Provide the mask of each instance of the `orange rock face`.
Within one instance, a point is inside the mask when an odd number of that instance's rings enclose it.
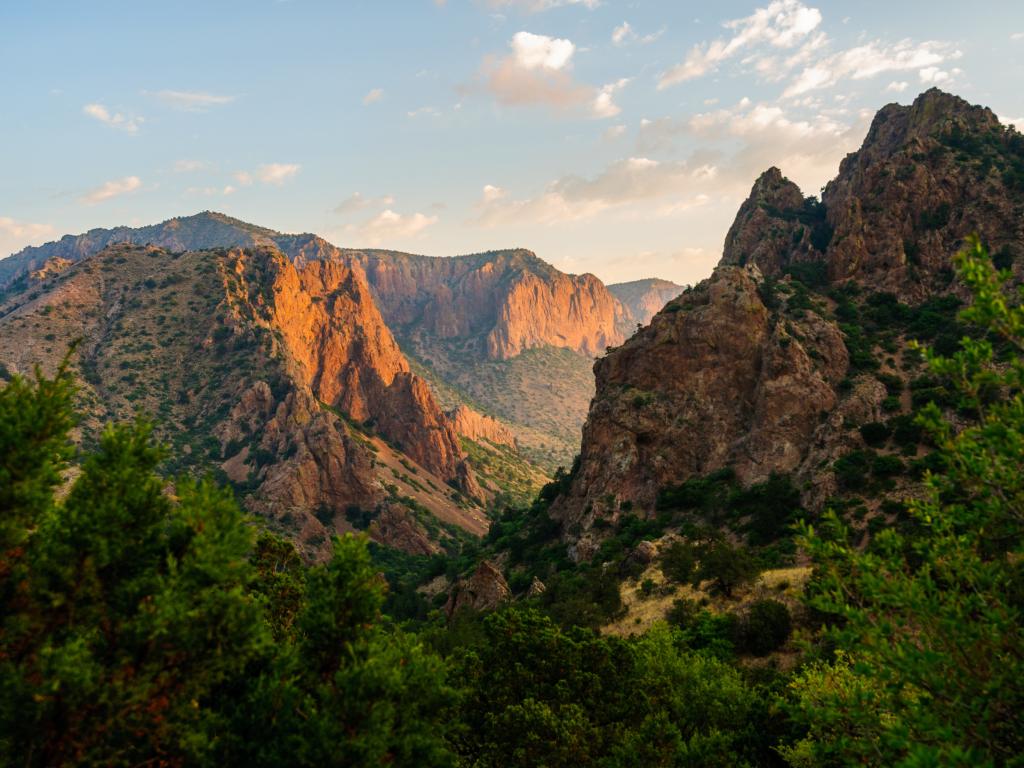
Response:
[[[388,325],[446,340],[462,341],[471,352],[496,360],[510,359],[527,349],[547,345],[569,348],[593,357],[623,340],[622,327],[629,314],[594,275],[567,275],[546,264],[529,251],[517,250],[448,258],[434,258],[379,251],[344,251],[345,257],[365,271]]]
[[[289,355],[297,364],[298,373],[317,399],[334,407],[356,421],[368,423],[423,466],[446,480],[458,479],[462,455],[455,430],[434,399],[427,384],[409,371],[409,366],[380,315],[362,275],[339,262],[312,260],[298,267],[280,255],[269,262],[270,323],[279,332]]]
[[[517,448],[517,442],[513,433],[503,424],[497,420],[477,412],[465,405],[460,405],[448,414],[456,431],[460,435],[476,442],[487,441],[496,445],[502,445],[513,449]]]

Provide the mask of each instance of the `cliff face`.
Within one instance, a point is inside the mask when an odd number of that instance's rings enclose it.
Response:
[[[648,325],[595,365],[597,390],[584,429],[580,461],[565,492],[555,502],[550,513],[562,522],[563,535],[576,559],[588,559],[600,541],[595,518],[614,522],[625,510],[642,515],[653,514],[659,491],[728,466],[745,485],[766,480],[773,472],[791,474],[801,486],[804,506],[817,510],[840,489],[832,463],[844,455],[867,447],[857,427],[898,417],[912,420],[909,382],[924,373],[910,357],[897,364],[897,350],[923,332],[942,333],[934,312],[957,303],[939,302],[917,311],[914,303],[955,292],[950,259],[968,234],[978,232],[1002,261],[1020,274],[1024,240],[1024,139],[1000,127],[991,112],[933,89],[907,107],[890,105],[879,112],[860,150],[844,159],[837,177],[825,190],[823,205],[808,199],[775,168],[758,178],[726,238],[722,261],[710,278],[669,303]],[[898,318],[914,316],[919,322],[908,329]]]
[[[81,383],[82,439],[93,439],[106,420],[130,418],[137,410],[159,415],[160,437],[171,442],[179,471],[202,473],[217,468],[234,484],[250,509],[296,540],[310,558],[327,552],[329,533],[369,526],[376,540],[422,554],[439,546],[416,517],[424,511],[478,535],[487,530],[483,513],[450,486],[458,485],[470,496],[482,495],[462,456],[456,433],[422,380],[413,375],[374,306],[363,278],[340,263],[309,262],[299,267],[274,247],[176,253],[150,247],[116,245],[39,279],[27,290],[10,292],[0,306],[0,361],[8,372],[30,372],[36,362],[51,371],[75,337],[84,337],[74,362]]]
[[[606,347],[622,342],[619,327],[626,316],[624,308],[594,275],[567,275],[546,264],[528,251],[517,250],[448,258],[434,258],[379,251],[345,251],[346,258],[363,268],[389,325],[397,329],[411,329],[463,347],[489,359],[507,360],[530,348],[545,346],[565,347],[589,356],[601,355]]]
[[[486,441],[499,446],[505,446],[513,449],[517,448],[517,442],[515,436],[511,430],[499,421],[488,416],[478,413],[464,404],[457,407],[448,414],[457,434],[461,436],[477,442]]]
[[[460,476],[461,451],[453,425],[438,406],[425,382],[411,373],[405,359],[379,314],[362,276],[340,262],[315,260],[299,265],[280,257],[272,262],[272,325],[280,331],[289,355],[299,364],[304,382],[317,397],[356,421],[372,423],[381,434],[400,446],[404,452],[445,480],[457,480]]]
[[[662,309],[666,303],[680,294],[685,288],[670,281],[652,278],[607,285],[608,289],[623,305],[627,311],[629,322],[644,325],[648,324],[656,313]],[[631,335],[634,329],[630,328],[625,335]]]

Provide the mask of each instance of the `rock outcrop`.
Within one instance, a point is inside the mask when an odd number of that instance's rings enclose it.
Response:
[[[953,290],[951,258],[969,234],[980,233],[993,252],[1020,275],[1024,250],[1024,138],[1000,126],[992,112],[933,89],[920,96],[910,108],[890,104],[878,113],[861,149],[843,160],[837,178],[826,187],[822,203],[807,198],[774,167],[759,177],[726,237],[723,258],[710,278],[671,302],[645,327],[595,365],[597,389],[584,430],[580,459],[567,489],[550,508],[575,559],[588,559],[602,536],[594,520],[615,521],[623,513],[651,515],[660,490],[729,466],[743,485],[763,481],[774,472],[791,474],[801,485],[804,506],[818,510],[837,490],[832,461],[865,445],[856,426],[883,421],[886,388],[877,378],[855,375],[847,345],[856,328],[841,329],[828,288],[856,283],[865,295],[890,292],[909,303]],[[887,377],[899,383],[902,375],[890,361]]]
[[[499,446],[503,446],[513,449],[517,449],[517,441],[513,432],[501,422],[489,416],[483,415],[463,404],[458,406],[448,414],[457,434],[466,438],[477,442],[486,441]]]
[[[503,574],[494,564],[485,560],[480,563],[474,573],[468,578],[457,581],[451,589],[445,608],[446,615],[450,618],[458,611],[464,608],[468,608],[478,611],[493,610],[511,598],[511,591]]]

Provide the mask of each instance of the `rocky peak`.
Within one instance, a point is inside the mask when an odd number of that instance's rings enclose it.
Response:
[[[823,228],[827,227],[823,210],[813,198],[806,200],[797,185],[783,176],[778,168],[772,167],[763,173],[755,182],[747,199],[742,205],[726,237],[721,264],[740,266],[753,263],[767,276],[777,276],[792,262],[817,260],[821,258]]]
[[[1017,133],[1002,127],[990,109],[972,105],[955,96],[932,89],[919,96],[911,106],[888,105],[877,114],[861,148],[844,159],[837,177],[827,185],[822,197],[834,233],[827,252],[829,276],[832,280],[854,279],[873,288],[891,291],[912,302],[946,289],[951,276],[950,259],[968,235],[979,234],[995,253],[1006,247],[1015,253],[1024,232],[1024,197],[1019,179],[1024,165],[1024,142]]]
[[[649,324],[595,365],[597,390],[584,428],[580,459],[568,489],[551,508],[576,559],[587,559],[598,544],[597,518],[614,523],[622,513],[653,515],[659,489],[728,467],[742,485],[761,482],[773,472],[790,473],[802,484],[804,504],[816,510],[835,489],[832,461],[862,444],[854,426],[880,421],[887,390],[877,379],[850,370],[849,341],[821,291],[831,283],[857,281],[865,294],[890,293],[909,303],[956,290],[950,261],[968,235],[978,232],[996,255],[1021,275],[1024,252],[1024,138],[1000,125],[991,111],[933,89],[908,106],[890,105],[880,110],[861,149],[847,157],[819,201],[804,196],[774,167],[758,178],[727,236],[721,263],[709,279],[670,302]]]

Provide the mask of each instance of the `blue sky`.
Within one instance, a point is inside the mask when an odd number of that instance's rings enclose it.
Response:
[[[840,158],[860,145],[871,114],[888,101],[907,103],[932,84],[993,108],[1005,122],[1024,120],[1024,2],[878,2],[579,0],[337,0],[1,0],[0,10],[0,205],[0,254],[92,227],[146,224],[211,208],[282,231],[313,231],[342,246],[379,246],[443,256],[521,245],[569,272],[592,272],[609,282],[655,275],[686,283],[705,277],[718,259],[726,230],[757,174],[775,164],[812,195],[834,174]]]

